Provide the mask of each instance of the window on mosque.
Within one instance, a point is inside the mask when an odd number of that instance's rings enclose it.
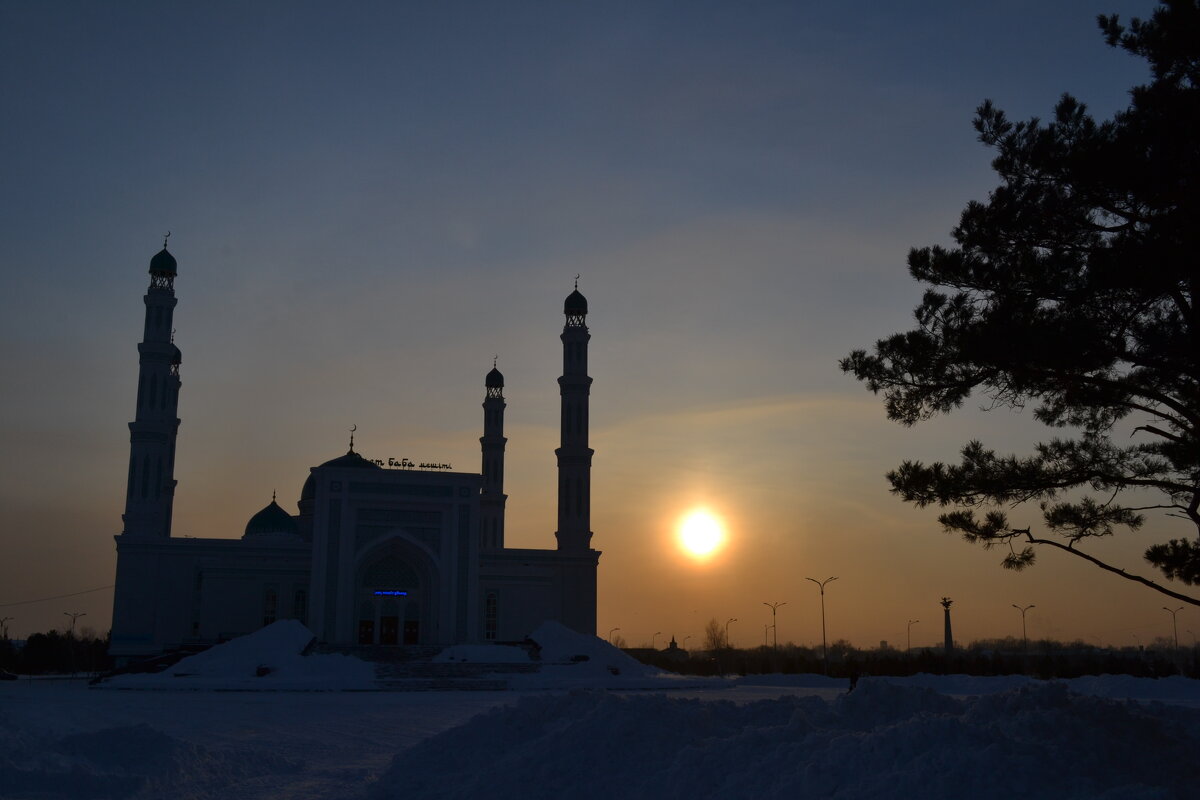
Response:
[[[489,641],[493,641],[497,638],[498,618],[498,597],[496,592],[488,592],[486,596],[485,605],[485,625],[484,638]]]
[[[264,594],[263,615],[263,626],[270,625],[276,621],[277,615],[278,598],[276,589],[272,587],[267,587]]]
[[[307,593],[305,589],[296,589],[294,595],[293,612],[292,617],[303,624],[307,623],[306,617],[307,605]]]

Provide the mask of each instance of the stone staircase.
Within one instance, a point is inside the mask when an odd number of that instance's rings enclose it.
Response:
[[[436,662],[432,660],[443,648],[435,646],[315,645],[306,652],[346,654],[373,663],[378,684],[383,689],[393,691],[430,691],[447,690],[502,691],[508,688],[507,680],[499,675],[536,673],[541,665],[536,661],[524,663]]]

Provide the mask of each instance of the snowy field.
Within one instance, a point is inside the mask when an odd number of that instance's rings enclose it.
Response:
[[[363,665],[340,655],[306,665],[293,649],[300,632],[277,629],[257,642],[229,643],[163,674],[90,689],[81,681],[33,680],[0,683],[0,798],[358,798],[817,798],[917,797],[924,798],[1195,798],[1200,791],[1200,682],[1179,678],[1156,680],[1106,676],[1058,682],[960,676],[862,679],[854,692],[822,676],[764,676],[703,682],[685,681],[642,667],[598,640],[576,641],[558,631],[542,631],[544,668],[536,675],[517,675],[519,687],[504,691],[395,692],[366,689]],[[490,655],[485,648],[454,648],[443,661],[469,661]],[[275,661],[270,676],[244,678],[246,664]]]

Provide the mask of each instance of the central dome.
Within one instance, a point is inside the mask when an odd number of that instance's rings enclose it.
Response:
[[[495,367],[486,375],[485,382],[485,388],[504,388],[504,379],[502,373],[496,368]]]
[[[316,469],[328,467],[345,468],[367,468],[377,470],[382,470],[380,466],[368,460],[352,450],[343,455],[320,464]],[[315,497],[315,482],[311,472],[302,487],[301,500],[311,499]]]

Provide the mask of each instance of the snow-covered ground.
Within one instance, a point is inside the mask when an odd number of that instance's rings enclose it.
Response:
[[[511,691],[367,692],[369,668],[344,656],[300,658],[308,632],[284,626],[183,661],[161,676],[127,677],[105,689],[89,689],[81,680],[0,682],[0,798],[364,798],[663,798],[902,797],[1191,798],[1200,786],[1200,681],[1107,676],[1052,683],[1017,677],[924,676],[862,679],[854,692],[822,676],[759,676],[702,682],[679,680],[641,665],[602,642],[552,627],[536,632],[544,665],[537,675],[518,675]],[[446,662],[520,663],[527,653],[456,647],[441,657]],[[159,691],[120,691],[121,685]]]

